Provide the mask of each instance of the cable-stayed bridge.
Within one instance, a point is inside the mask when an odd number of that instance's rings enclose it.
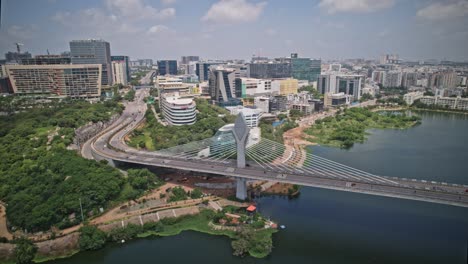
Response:
[[[125,144],[124,139],[144,118],[146,106],[140,106],[136,103],[127,105],[126,109],[119,120],[112,126],[102,132],[90,141],[85,147],[89,148],[92,155],[96,160],[105,159],[111,162],[115,161],[139,164],[233,177],[237,179],[237,187],[236,196],[244,200],[247,196],[246,180],[268,180],[321,188],[422,201],[468,207],[468,186],[464,185],[422,180],[379,176],[306,152],[299,147],[286,145],[264,138],[251,136],[242,116],[239,116],[231,130],[217,133],[214,137],[158,151],[145,151],[132,148]]]

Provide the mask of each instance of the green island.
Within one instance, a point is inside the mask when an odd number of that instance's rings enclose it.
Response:
[[[201,209],[200,213],[192,215],[187,215],[176,217],[164,218],[157,222],[148,222],[143,225],[128,224],[126,227],[114,229],[107,233],[94,226],[85,226],[80,229],[80,237],[79,242],[80,250],[96,250],[104,247],[106,243],[121,243],[132,239],[149,237],[153,236],[157,237],[172,236],[177,235],[184,231],[194,231],[212,235],[226,236],[232,239],[231,245],[233,250],[233,254],[237,256],[244,256],[248,255],[258,258],[263,258],[270,254],[272,249],[272,234],[278,231],[277,229],[264,227],[266,222],[259,214],[246,215],[243,209],[231,206],[226,206],[223,210],[217,212],[207,209]],[[240,218],[229,217],[231,216],[240,216]],[[235,224],[233,219],[239,219]]]
[[[355,142],[363,143],[366,139],[368,129],[403,129],[411,127],[420,123],[421,118],[414,115],[409,115],[404,112],[386,111],[373,111],[368,108],[353,108],[340,111],[333,117],[328,117],[316,121],[314,125],[304,131],[309,137],[310,141],[329,146],[344,148],[351,148]]]

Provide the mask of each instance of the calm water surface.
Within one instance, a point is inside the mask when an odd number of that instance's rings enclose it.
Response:
[[[248,257],[243,259],[231,256],[230,239],[191,232],[185,232],[178,236],[135,240],[122,245],[111,245],[100,251],[79,253],[71,258],[55,261],[51,263],[106,263],[110,264],[131,263],[271,263],[418,263],[467,264],[468,218],[468,209],[421,202],[318,189],[305,187],[298,198],[291,200],[280,197],[263,197],[258,200],[259,210],[288,227],[274,235],[274,251],[268,258],[259,260]],[[373,130],[366,143],[356,145],[350,150],[314,146],[313,153],[370,172],[381,175],[434,180],[468,184],[468,116],[454,114],[422,113],[423,121],[422,125],[406,130]]]

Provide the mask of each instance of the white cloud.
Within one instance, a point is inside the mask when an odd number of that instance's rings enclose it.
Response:
[[[110,11],[114,12],[119,15],[128,19],[133,19],[137,20],[142,19],[165,19],[170,18],[175,16],[176,10],[173,8],[167,8],[159,10],[150,5],[146,5],[142,0],[106,0],[106,5]]]
[[[136,33],[142,30],[130,23],[124,22],[119,22],[118,17],[112,14],[109,15],[101,9],[97,8],[90,8],[88,9],[80,10],[74,13],[66,12],[59,12],[52,16],[51,19],[72,31],[88,32],[98,36],[106,37],[111,36],[116,33],[126,34],[131,33]]]
[[[417,11],[416,15],[418,18],[435,21],[455,18],[468,16],[468,1],[464,0],[455,0],[457,1],[440,2],[436,2],[429,5]]]
[[[172,32],[172,30],[166,26],[164,25],[153,25],[147,32],[148,34],[152,34],[167,33]]]
[[[364,13],[372,12],[383,9],[389,8],[393,6],[396,0],[322,0],[319,4],[320,7],[326,9],[328,13],[332,14],[341,12]]]
[[[175,0],[161,0],[161,3],[164,5],[171,5],[175,3],[177,1]]]
[[[259,17],[263,11],[267,3],[265,2],[251,3],[247,0],[222,0],[212,5],[205,15],[202,17],[202,21],[212,22],[219,23],[235,23],[255,21]]]

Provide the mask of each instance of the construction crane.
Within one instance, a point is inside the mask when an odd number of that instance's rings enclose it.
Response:
[[[17,48],[17,52],[20,53],[21,53],[20,50],[20,46],[21,46],[25,45],[21,43],[15,43],[15,44]]]

